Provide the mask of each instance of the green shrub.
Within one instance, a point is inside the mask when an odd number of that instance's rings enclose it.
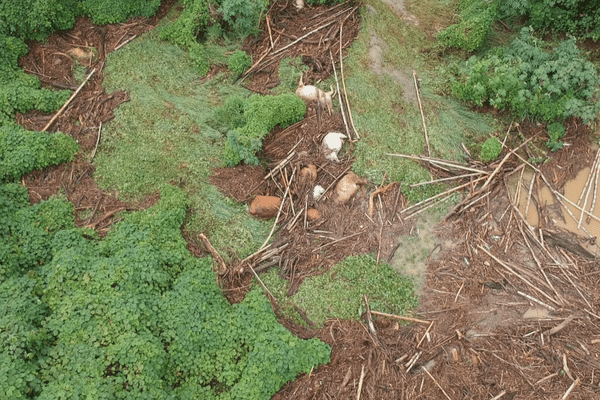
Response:
[[[258,33],[260,21],[264,16],[270,2],[269,0],[223,0],[219,11],[223,17],[224,21],[231,25],[234,33],[239,37],[244,38],[253,34]]]
[[[95,24],[101,25],[121,22],[132,16],[136,16],[149,17],[155,14],[162,0],[82,0],[80,5],[83,15],[90,16]]]
[[[212,399],[268,399],[286,382],[318,365],[329,361],[330,346],[315,339],[306,341],[298,339],[278,323],[269,303],[258,291],[251,292],[242,303],[230,306],[217,285],[210,258],[197,259],[189,253],[180,230],[186,214],[187,202],[185,192],[171,186],[165,187],[157,204],[147,210],[129,214],[102,240],[87,240],[83,230],[73,228],[72,203],[54,199],[30,207],[26,189],[16,184],[0,185],[0,265],[3,269],[0,275],[0,381],[0,398],[26,398],[51,399],[81,397],[99,399],[193,398]],[[16,268],[4,268],[16,263]]]
[[[242,50],[237,50],[229,57],[227,65],[229,70],[233,72],[238,76],[244,73],[252,64],[252,60],[250,56],[246,52]]]
[[[531,28],[523,28],[520,37],[514,40],[510,47],[482,57],[471,57],[461,71],[458,80],[452,79],[452,92],[460,99],[482,106],[485,102],[498,109],[508,109],[521,118],[531,117],[550,122],[564,119],[571,116],[582,118],[585,123],[593,121],[600,110],[600,103],[597,96],[600,80],[594,65],[583,57],[577,48],[573,37],[561,43],[551,52],[543,50],[545,43],[533,37]]]
[[[494,1],[490,2],[485,0],[461,0],[459,8],[460,14],[460,22],[450,26],[438,33],[437,38],[440,43],[447,47],[455,47],[464,49],[467,51],[473,51],[482,46],[496,18],[498,9],[498,2]]]
[[[17,125],[0,126],[0,182],[5,182],[17,180],[23,175],[37,169],[41,169],[53,165],[71,161],[78,148],[77,143],[69,136],[59,133],[44,133],[28,131]]]
[[[244,102],[244,116],[246,123],[243,127],[228,132],[225,150],[225,163],[230,166],[236,165],[243,161],[249,164],[258,165],[258,159],[255,154],[262,146],[262,139],[277,125],[284,127],[294,123],[302,119],[306,112],[306,104],[295,94],[288,93],[277,96],[262,96],[254,94]]]
[[[215,109],[210,119],[209,123],[213,128],[218,130],[224,134],[231,130],[243,127],[246,123],[246,120],[244,116],[244,104],[247,99],[240,95],[233,95],[227,97],[223,105]]]
[[[549,149],[554,152],[562,148],[564,144],[559,140],[562,139],[566,131],[564,125],[561,123],[556,122],[548,125],[547,130],[549,135],[549,139],[546,144]]]
[[[68,99],[70,91],[56,91],[41,89],[41,84],[38,78],[34,75],[25,74],[18,66],[18,59],[28,53],[28,47],[22,39],[6,36],[0,34],[0,126],[9,124],[16,111],[23,113],[33,109],[48,113],[56,110]]]
[[[528,10],[529,17],[529,23],[536,29],[559,31],[573,34],[579,37],[590,38],[596,41],[600,38],[600,1],[596,0],[531,0],[530,7]]]
[[[480,156],[481,160],[485,162],[489,162],[495,160],[499,156],[502,151],[502,143],[495,137],[491,137],[484,142],[482,146]]]

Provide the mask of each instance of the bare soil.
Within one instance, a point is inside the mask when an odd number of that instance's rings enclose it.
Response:
[[[597,289],[600,275],[594,255],[577,254],[576,244],[585,240],[554,229],[548,220],[532,231],[524,223],[510,203],[505,177],[518,172],[522,162],[511,156],[504,165],[497,161],[490,165],[470,164],[495,174],[486,192],[471,192],[435,230],[438,239],[448,245],[431,251],[417,319],[423,320],[409,325],[394,318],[378,317],[370,330],[367,313],[361,322],[329,320],[321,330],[309,330],[282,318],[282,323],[301,338],[318,337],[332,346],[331,362],[285,385],[273,399],[491,399],[599,399],[600,295]],[[407,203],[400,191],[402,183],[382,181],[365,183],[346,205],[333,202],[334,185],[352,167],[352,142],[338,163],[324,159],[320,142],[328,131],[346,131],[341,114],[321,119],[312,105],[304,120],[285,129],[276,128],[264,142],[261,158],[267,160],[266,167],[240,166],[215,170],[211,180],[224,194],[247,204],[258,194],[286,197],[278,222],[280,227],[269,255],[264,252],[248,260],[233,262],[223,280],[224,292],[232,302],[242,299],[252,278],[249,266],[261,271],[276,265],[282,267],[282,275],[291,281],[291,295],[306,277],[324,272],[348,255],[372,252],[386,262],[403,249],[395,248],[400,236],[410,234],[419,216],[407,217]],[[156,17],[97,28],[86,19],[78,20],[74,30],[54,33],[46,43],[31,43],[31,52],[20,61],[23,69],[40,77],[45,85],[74,88],[72,48],[98,48],[98,55],[89,59],[88,72],[95,67],[97,72],[50,129],[71,134],[83,148],[76,162],[33,172],[22,179],[35,203],[62,190],[75,205],[78,226],[89,225],[104,234],[116,220],[118,210],[146,208],[157,201],[157,194],[136,205],[119,202],[116,194],[100,191],[93,179],[94,166],[88,155],[96,147],[98,126],[111,120],[113,109],[129,98],[124,91],[107,96],[102,86],[102,69],[106,54],[128,38],[152,28],[175,2],[165,1]],[[347,49],[360,29],[360,19],[353,3],[329,7],[306,8],[300,14],[289,1],[275,1],[268,14],[271,29],[245,43],[256,64],[246,83],[251,90],[265,94],[278,84],[277,65],[283,56],[301,56],[310,69],[305,75],[305,83],[315,83],[332,75],[331,56],[339,63],[339,26],[343,23],[342,49]],[[556,154],[540,169],[557,190],[592,160],[588,129],[576,120],[570,120],[564,141],[572,145]],[[516,148],[521,142],[520,135],[542,144],[547,140],[542,127],[526,121],[512,131],[509,148]],[[16,118],[27,129],[41,130],[51,118],[32,111]],[[332,24],[281,52],[275,51],[331,20]],[[301,168],[314,164],[318,169],[316,182],[301,179]],[[197,257],[206,254],[202,244],[188,237],[188,247]],[[312,189],[316,183],[327,189],[323,199],[315,201]],[[307,208],[316,208],[322,217],[312,222],[305,218]],[[450,173],[425,163],[436,177],[446,177]],[[520,151],[527,159],[530,146]],[[542,214],[545,205],[536,204]],[[379,188],[379,195],[370,197]]]

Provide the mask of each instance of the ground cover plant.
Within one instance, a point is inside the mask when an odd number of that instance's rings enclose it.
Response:
[[[470,58],[460,73],[459,78],[452,83],[452,91],[458,98],[472,102],[480,106],[487,103],[496,108],[509,110],[520,118],[540,119],[546,122],[564,121],[567,117],[579,117],[588,124],[594,120],[600,108],[598,94],[600,79],[594,65],[583,57],[577,48],[573,37],[561,43],[550,51],[544,49],[545,43],[533,36],[531,28],[523,28],[518,38],[506,49],[499,49],[489,54]]]
[[[234,98],[244,102],[249,95],[248,91],[237,85],[233,85],[227,74],[223,74],[204,84],[199,84],[199,76],[193,61],[181,48],[159,38],[162,32],[160,26],[118,52],[110,54],[105,70],[107,91],[128,90],[132,100],[116,110],[116,121],[106,127],[102,146],[97,158],[96,175],[101,186],[119,190],[122,195],[131,198],[140,198],[156,191],[169,182],[176,182],[183,186],[190,197],[191,216],[185,227],[192,232],[206,232],[217,249],[226,257],[234,252],[241,256],[250,254],[265,238],[269,228],[266,224],[248,216],[243,206],[223,196],[207,181],[213,168],[222,165],[224,159],[225,135],[235,114],[227,112],[223,117],[227,124],[226,129],[215,110],[227,98]]]
[[[37,397],[50,399],[80,396],[99,398],[164,398],[267,399],[299,372],[309,372],[316,364],[329,362],[329,346],[317,340],[303,341],[295,337],[278,323],[267,300],[259,292],[249,293],[241,304],[228,304],[216,282],[210,259],[193,257],[187,250],[179,231],[186,213],[187,204],[183,191],[172,187],[163,188],[160,202],[150,209],[130,215],[103,240],[88,240],[86,231],[73,228],[72,204],[61,200],[52,200],[29,207],[26,191],[17,184],[0,185],[0,214],[2,218],[1,287],[0,303],[5,311],[0,320],[0,336],[3,384],[0,392],[3,398]]]
[[[368,293],[371,310],[400,315],[404,315],[417,305],[413,284],[409,278],[400,275],[387,263],[376,264],[376,259],[371,255],[349,256],[324,274],[312,277],[306,280],[293,296],[287,297],[289,289],[289,281],[279,278],[279,269],[273,269],[267,274],[263,274],[263,281],[278,298],[278,304],[286,310],[283,311],[301,325],[307,325],[306,321],[298,314],[295,306],[306,312],[305,318],[312,323],[311,328],[321,328],[327,319],[335,319],[358,320],[365,311],[362,295]]]

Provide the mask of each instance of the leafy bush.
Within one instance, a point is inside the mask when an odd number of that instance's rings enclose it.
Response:
[[[132,16],[141,16],[148,17],[154,14],[160,5],[160,0],[3,0],[0,4],[0,36],[12,36],[23,39],[42,40],[56,30],[65,30],[73,27],[76,17],[83,15],[89,16],[93,19],[94,23],[103,24],[121,22]]]
[[[549,136],[549,139],[546,144],[548,148],[552,151],[556,151],[562,148],[564,144],[560,140],[564,135],[566,131],[563,123],[556,123],[548,124],[547,128]]]
[[[214,112],[209,122],[212,127],[223,133],[226,133],[230,130],[234,130],[242,127],[246,124],[246,120],[244,116],[244,105],[246,100],[247,99],[239,95],[233,95],[227,97],[223,105],[217,108]]]
[[[136,16],[149,17],[155,14],[160,5],[161,0],[129,0],[125,1],[121,0],[84,0],[80,2],[80,8],[83,14],[91,17],[94,23],[99,25],[121,22],[132,16]]]
[[[22,39],[0,35],[0,126],[10,123],[16,111],[25,112],[34,108],[47,113],[58,109],[69,97],[70,91],[54,91],[41,89],[41,84],[37,76],[25,74],[18,66],[18,59],[28,53],[28,47]]]
[[[242,38],[258,32],[259,24],[269,5],[270,0],[223,0],[219,11],[223,17],[224,21],[231,25],[235,34]]]
[[[238,75],[238,76],[245,72],[252,64],[251,58],[245,51],[241,50],[237,50],[228,58],[228,69]]]
[[[306,112],[306,104],[295,94],[288,93],[277,96],[262,96],[254,94],[244,102],[244,116],[246,123],[243,127],[228,132],[225,150],[225,163],[230,166],[236,165],[243,161],[249,164],[258,165],[258,159],[255,154],[262,146],[262,140],[276,125],[287,126],[301,120]]]
[[[482,161],[487,162],[495,160],[499,156],[502,151],[502,143],[495,137],[491,137],[484,142],[481,149],[480,157]]]
[[[513,19],[520,16],[529,16],[528,22],[533,28],[547,31],[551,30],[569,33],[578,37],[587,38],[598,40],[600,37],[600,1],[596,0],[591,1],[587,0],[504,0],[499,3],[499,18],[504,19]]]
[[[461,0],[459,7],[460,16],[459,18],[460,22],[448,27],[443,31],[439,32],[437,36],[438,41],[444,46],[461,48],[470,51],[474,51],[482,45],[490,30],[496,18],[498,10],[498,2],[494,1],[480,0]]]
[[[0,182],[4,182],[17,180],[23,175],[36,169],[41,169],[53,165],[71,161],[78,148],[77,144],[70,136],[60,133],[44,133],[28,131],[17,125],[0,126]]]
[[[307,341],[298,339],[278,323],[268,301],[257,291],[250,293],[242,303],[232,306],[227,302],[216,283],[209,258],[197,259],[189,253],[180,232],[187,208],[186,193],[174,187],[165,187],[157,204],[150,209],[128,215],[101,241],[89,241],[82,230],[73,228],[72,203],[55,199],[30,207],[26,189],[16,184],[0,185],[0,266],[4,267],[0,279],[0,398],[27,398],[50,399],[80,397],[103,399],[191,398],[214,399],[268,399],[287,381],[319,364],[329,362],[330,347],[315,339]]]
[[[600,1],[596,0],[591,1],[587,0],[532,0],[530,9],[528,11],[530,17],[529,22],[535,29],[553,30],[565,32],[595,40],[600,39]]]
[[[510,47],[482,57],[475,56],[468,60],[461,72],[458,80],[453,79],[452,86],[453,94],[459,98],[482,106],[485,102],[499,109],[508,109],[522,118],[539,118],[548,122],[559,120],[572,116],[581,117],[586,124],[592,122],[600,109],[600,103],[598,99],[598,89],[600,82],[595,66],[581,55],[575,44],[573,37],[561,43],[551,52],[543,50],[544,42],[533,37],[531,28],[523,28],[519,37],[513,41]]]

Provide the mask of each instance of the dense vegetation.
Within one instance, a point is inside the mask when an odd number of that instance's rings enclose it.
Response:
[[[73,228],[73,204],[60,200],[53,200],[30,206],[26,189],[16,184],[0,185],[0,306],[4,312],[0,317],[1,398],[21,398],[36,396],[40,399],[83,397],[108,399],[163,398],[267,399],[299,372],[308,372],[317,364],[329,362],[329,346],[317,340],[304,341],[295,337],[278,323],[268,301],[257,291],[250,293],[242,303],[230,306],[217,286],[210,259],[196,259],[188,251],[179,230],[185,216],[187,206],[184,193],[174,187],[166,187],[158,204],[148,210],[129,215],[103,240],[93,239],[94,233]]]
[[[498,48],[481,56],[472,56],[459,73],[459,78],[452,83],[452,91],[459,98],[480,105],[487,103],[498,109],[508,109],[521,118],[541,119],[546,122],[562,121],[570,116],[581,117],[586,124],[592,122],[600,109],[598,94],[600,78],[594,65],[583,57],[577,48],[573,37],[561,43],[553,49],[545,50],[546,43],[534,37],[531,28],[523,28],[520,35],[506,48]]]
[[[233,123],[240,124],[238,129],[235,125],[227,134],[227,140],[225,148],[224,160],[227,165],[233,166],[243,161],[249,164],[258,165],[256,153],[262,146],[262,139],[277,125],[284,127],[294,123],[302,119],[306,112],[306,105],[299,97],[291,93],[274,96],[267,96],[253,95],[239,103],[229,103],[223,106],[227,110],[238,104],[239,115],[229,117]]]
[[[600,39],[600,0],[502,0],[498,1],[476,0],[460,0],[458,4],[459,21],[438,34],[438,39],[443,46],[461,48],[471,52],[482,46],[494,22],[498,19],[516,20],[523,17],[532,28],[548,32],[568,33],[581,38]]]

